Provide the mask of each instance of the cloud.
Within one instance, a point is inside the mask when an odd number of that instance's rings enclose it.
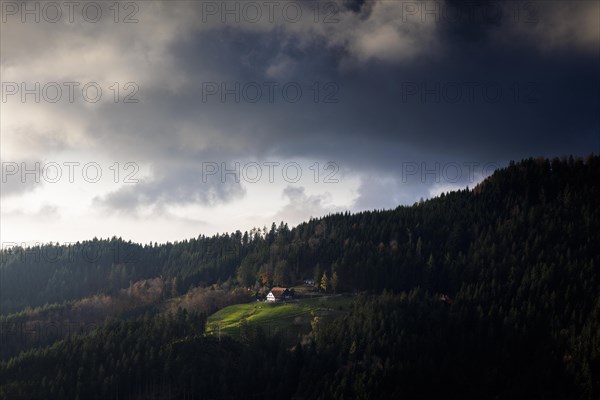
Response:
[[[238,174],[223,175],[219,174],[212,174],[213,170],[203,165],[188,165],[187,168],[166,168],[156,172],[152,178],[143,180],[136,184],[123,187],[106,195],[94,198],[95,205],[108,210],[135,214],[149,209],[158,212],[164,211],[166,206],[184,206],[193,204],[211,206],[228,203],[235,199],[241,199],[245,194],[245,190],[239,181],[240,179]]]
[[[2,65],[13,74],[11,79],[39,77],[46,79],[87,79],[104,82],[132,80],[139,83],[140,104],[114,104],[109,101],[95,105],[80,103],[61,105],[6,104],[13,110],[3,131],[3,140],[14,144],[15,151],[33,148],[20,133],[33,123],[38,145],[35,155],[49,151],[44,138],[61,138],[52,151],[92,149],[140,163],[151,162],[159,169],[168,164],[197,159],[228,159],[269,154],[284,157],[304,156],[339,159],[354,165],[381,163],[386,169],[394,160],[387,159],[409,147],[426,156],[446,150],[460,158],[476,149],[485,158],[506,157],[515,148],[511,141],[523,138],[518,155],[527,155],[541,144],[557,149],[556,142],[545,133],[550,126],[566,135],[568,130],[592,132],[588,120],[577,117],[573,111],[580,103],[593,108],[594,102],[588,102],[593,84],[574,88],[555,88],[557,75],[564,67],[547,68],[546,61],[527,56],[516,64],[493,46],[471,53],[457,37],[444,37],[443,23],[416,15],[405,18],[403,2],[370,1],[362,2],[338,2],[337,23],[314,23],[309,5],[300,23],[289,23],[279,17],[271,24],[264,17],[260,23],[222,23],[219,14],[203,22],[201,5],[193,2],[153,2],[140,4],[139,24],[119,25],[106,22],[66,28],[49,24],[7,24],[10,34],[24,34],[25,46],[10,45],[3,49]],[[284,102],[279,94],[274,104],[263,99],[257,103],[222,101],[218,94],[205,103],[201,95],[204,82],[232,84],[276,80],[280,87],[289,82],[301,83],[305,95],[296,105]],[[404,101],[407,83],[425,93],[439,82],[442,94],[451,82],[466,83],[473,81],[479,85],[474,102],[468,102],[464,85],[462,99],[455,104],[443,98],[435,102],[432,95],[411,95]],[[535,105],[512,102],[515,79],[526,95],[529,80],[539,86]],[[502,87],[503,97],[499,103],[486,102],[481,91],[487,83]],[[333,90],[321,87],[317,102],[313,102],[315,82],[334,83]],[[61,44],[53,55],[43,43],[51,39]],[[387,154],[373,159],[370,153],[356,150],[368,148]],[[562,151],[575,152],[585,146],[585,140]],[[324,97],[333,93],[337,103],[323,103]],[[435,62],[426,62],[417,55],[435,55]],[[23,47],[40,53],[32,61]],[[591,68],[580,75],[582,80],[592,77]],[[71,41],[74,29],[82,35]],[[99,44],[90,49],[91,37]]]
[[[391,62],[399,62],[412,59],[420,55],[434,55],[438,50],[437,24],[435,20],[430,18],[425,20],[419,17],[409,18],[407,15],[406,2],[385,1],[374,1],[355,3],[346,7],[339,1],[334,13],[330,8],[331,15],[329,19],[336,22],[320,24],[316,26],[302,26],[305,30],[302,34],[310,33],[316,36],[312,40],[322,39],[326,41],[329,46],[342,48],[352,58],[361,62],[372,60]],[[291,26],[292,31],[297,27]],[[415,2],[421,5],[423,2]]]
[[[290,57],[282,56],[276,59],[273,64],[269,65],[266,71],[266,76],[273,78],[277,78],[281,79],[291,75],[291,71],[293,68],[293,62]]]
[[[23,208],[19,208],[11,209],[10,213],[12,217],[29,217],[38,220],[50,221],[58,219],[61,217],[60,212],[60,208],[58,205],[46,203],[42,203],[40,207],[34,210]]]
[[[402,186],[398,180],[393,177],[385,177],[381,178],[373,177],[363,177],[357,192],[358,196],[355,200],[352,207],[356,211],[388,208],[394,208],[399,204],[405,203],[411,200],[413,192],[408,197],[406,191],[402,197]]]
[[[559,1],[544,2],[538,1],[529,3],[525,2],[515,2],[520,5],[521,17],[518,21],[511,23],[507,20],[500,29],[497,35],[505,35],[503,39],[512,40],[524,39],[545,52],[558,51],[577,51],[597,56],[600,45],[600,3],[596,1],[571,1],[567,2]],[[513,2],[508,2],[511,8],[515,9]]]
[[[41,164],[40,160],[13,160],[3,159],[1,165],[2,169],[2,173],[0,185],[0,195],[3,199],[11,197],[16,197],[33,191],[40,188],[43,184]]]
[[[343,211],[344,210],[331,204],[331,198],[329,194],[307,195],[304,187],[287,186],[282,192],[282,196],[288,200],[288,203],[273,216],[273,221],[284,221],[293,225],[311,218],[323,216],[327,214]]]

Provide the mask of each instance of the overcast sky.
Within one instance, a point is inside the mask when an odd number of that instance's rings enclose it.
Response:
[[[597,1],[509,1],[503,2],[425,1],[340,0],[323,2],[173,1],[93,2],[1,2],[1,156],[2,162],[1,243],[67,242],[114,235],[140,242],[176,240],[262,226],[283,220],[291,225],[332,212],[392,208],[475,184],[508,161],[533,156],[583,155],[600,152],[600,8]]]

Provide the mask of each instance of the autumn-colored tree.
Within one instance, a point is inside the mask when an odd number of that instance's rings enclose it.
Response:
[[[320,289],[324,291],[325,293],[328,289],[328,285],[329,283],[328,281],[328,277],[326,272],[324,272],[321,279],[320,284]]]

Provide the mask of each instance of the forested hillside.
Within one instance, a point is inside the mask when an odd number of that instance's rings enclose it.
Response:
[[[7,399],[210,398],[321,398],[325,399],[420,398],[563,398],[598,399],[600,395],[600,219],[600,156],[583,159],[528,159],[499,170],[475,188],[454,192],[411,206],[401,206],[393,210],[328,215],[289,229],[284,223],[264,229],[192,239],[176,243],[139,245],[115,238],[23,249],[18,247],[2,251],[0,304],[5,322],[29,307],[51,308],[50,303],[68,304],[88,296],[117,296],[125,290],[135,291],[134,282],[159,278],[161,302],[195,289],[216,284],[227,289],[295,284],[300,279],[329,277],[328,291],[360,293],[351,313],[326,324],[315,319],[312,332],[290,350],[276,337],[268,337],[259,329],[248,327],[241,341],[204,337],[205,314],[202,310],[163,314],[147,308],[145,316],[107,320],[95,331],[26,352],[1,364],[0,396]]]

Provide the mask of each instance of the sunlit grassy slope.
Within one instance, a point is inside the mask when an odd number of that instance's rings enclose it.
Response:
[[[279,332],[289,333],[295,336],[300,333],[307,333],[310,329],[310,322],[313,316],[318,316],[323,320],[349,311],[353,297],[339,295],[297,300],[293,302],[279,303],[256,302],[233,305],[220,310],[208,318],[207,333],[212,334],[225,334],[236,336],[240,333],[240,322],[245,319],[250,326],[259,326],[268,334]]]

